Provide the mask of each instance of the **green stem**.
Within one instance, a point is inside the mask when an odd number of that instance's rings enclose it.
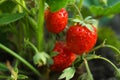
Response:
[[[111,61],[106,58],[98,56],[94,59],[101,59],[109,63],[113,66],[116,71],[118,71],[118,69]]]
[[[103,47],[107,47],[112,49],[115,50],[120,56],[120,50],[115,47],[111,45],[108,45],[102,44],[98,46],[91,50],[90,52],[92,52],[98,49]]]
[[[73,4],[73,5],[76,9],[79,15],[81,20],[83,20],[83,17],[79,9],[76,5],[77,4]]]
[[[78,5],[79,9],[81,10],[83,2],[83,0],[80,0],[80,1]]]
[[[106,47],[110,48],[114,50],[119,54],[120,54],[120,50],[115,47],[111,45],[104,45],[104,47]]]
[[[38,52],[38,50],[31,42],[27,41],[25,42],[30,45],[35,51],[37,54]]]
[[[16,0],[12,0],[17,4],[18,4],[20,9],[21,9],[21,6],[27,13],[31,14],[27,8],[22,4],[21,5],[20,1]]]
[[[99,45],[91,50],[90,52],[92,52],[100,48],[104,47],[104,44],[103,43]]]
[[[18,55],[18,54],[8,48],[2,44],[0,44],[0,48],[4,50],[19,60],[32,70],[35,74],[41,77],[41,74],[28,62],[23,58]]]
[[[85,66],[87,71],[88,77],[89,75],[89,80],[93,80],[93,78],[92,74],[88,65],[88,63],[86,59],[84,59]]]
[[[43,45],[44,47],[43,43],[44,45],[44,33],[43,28],[44,30],[43,26],[44,22],[44,0],[39,0],[41,1],[38,0],[39,4],[39,8],[38,17],[37,26],[36,30],[37,34],[37,47],[39,51],[42,51],[43,49]]]

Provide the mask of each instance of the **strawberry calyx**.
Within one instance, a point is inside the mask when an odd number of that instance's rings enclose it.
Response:
[[[78,24],[76,25],[82,25],[80,26],[85,27],[92,32],[94,31],[93,25],[96,21],[94,18],[93,20],[91,16],[89,16],[87,17],[83,20],[77,19],[79,18],[73,19],[71,20],[76,23]]]

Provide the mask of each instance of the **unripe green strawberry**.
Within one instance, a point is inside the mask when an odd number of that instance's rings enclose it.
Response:
[[[89,52],[94,46],[96,44],[97,36],[96,28],[92,26],[93,30],[94,31],[91,31],[86,27],[79,24],[71,26],[70,27],[67,32],[66,41],[67,45],[69,49],[70,50],[75,53],[79,55],[81,55],[81,54]]]
[[[56,12],[51,12],[50,9],[48,9],[45,11],[45,15],[46,27],[49,32],[54,33],[59,33],[64,30],[67,24],[68,20],[68,15],[67,11],[63,8],[58,11]]]
[[[56,72],[60,72],[71,65],[75,60],[76,59],[76,55],[67,49],[67,47],[65,43],[63,42],[57,42],[55,45],[54,49],[52,50],[59,53],[57,55],[53,57],[54,63],[55,64],[51,65],[51,70]]]

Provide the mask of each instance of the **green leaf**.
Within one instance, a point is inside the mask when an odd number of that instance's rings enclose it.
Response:
[[[0,12],[5,13],[11,13],[13,10],[14,12],[14,10],[16,6],[16,4],[11,0],[5,0],[1,3],[0,4]]]
[[[70,0],[46,0],[46,1],[48,4],[52,12],[54,12],[60,10],[60,9],[65,7],[69,1]]]
[[[53,64],[54,62],[52,58],[49,58],[48,60],[48,64],[47,65],[49,66]]]
[[[68,67],[70,68],[66,68],[60,76],[59,79],[67,78],[64,80],[69,80],[74,76],[75,72],[75,68],[73,67]]]
[[[79,19],[72,19],[73,22],[79,23],[84,22]]]
[[[0,15],[0,25],[3,25],[8,24],[12,22],[14,22],[24,17],[25,15],[25,13],[15,13],[13,14],[6,14]]]
[[[120,13],[120,9],[119,11],[120,7],[120,2],[117,3],[112,6],[110,6],[105,8],[101,6],[92,6],[91,5],[90,10],[94,16],[108,16],[113,14],[117,14]]]
[[[92,18],[92,16],[89,16],[84,19],[86,21]]]
[[[28,76],[20,74],[18,75],[18,79],[27,79],[28,77]]]
[[[94,30],[91,24],[85,24],[84,26],[88,28],[92,33]]]
[[[98,33],[99,41],[101,41],[101,42],[105,40],[106,38],[106,41],[107,39],[106,44],[112,45],[119,49],[120,49],[120,43],[119,36],[117,36],[117,35],[113,29],[109,27],[104,27],[104,26],[100,28],[99,27]],[[103,33],[104,32],[106,33]]]
[[[40,53],[36,53],[33,58],[34,64],[37,64],[39,66],[46,65],[48,61],[49,59],[50,61],[50,57],[47,53],[43,52],[38,52]]]
[[[54,51],[50,53],[50,56],[53,57],[57,55],[59,55],[57,54],[59,53]]]
[[[91,17],[93,16],[89,16],[84,19],[84,20],[86,23],[93,24],[97,21]]]
[[[80,24],[84,27],[87,27],[92,33],[94,30],[91,24],[92,23],[96,20],[92,19],[91,19],[90,15],[89,17],[85,18],[85,20],[83,21],[79,19],[72,19],[72,21]]]

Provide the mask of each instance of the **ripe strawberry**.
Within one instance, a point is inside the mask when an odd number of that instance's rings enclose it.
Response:
[[[46,27],[48,31],[54,33],[58,33],[62,31],[63,31],[67,24],[68,20],[68,15],[67,11],[63,8],[62,9],[56,12],[51,12],[48,8],[45,12],[45,15]]]
[[[52,50],[58,52],[58,54],[57,55],[53,57],[54,63],[55,64],[51,65],[51,70],[56,72],[60,72],[71,65],[75,60],[76,59],[76,55],[68,50],[65,43],[61,42],[57,42],[55,45],[54,49]]]
[[[91,26],[93,29],[93,31],[91,31],[86,27],[78,24],[74,26],[72,26],[70,27],[67,32],[66,41],[67,45],[69,49],[70,50],[75,53],[81,55],[79,54],[83,54],[85,51],[85,53],[90,51],[94,46],[96,42],[97,38],[97,32],[95,27]]]

